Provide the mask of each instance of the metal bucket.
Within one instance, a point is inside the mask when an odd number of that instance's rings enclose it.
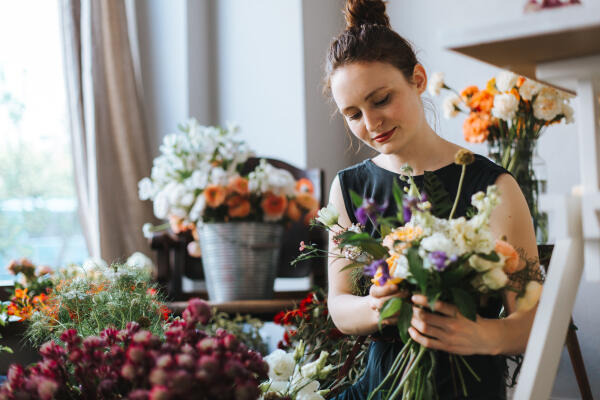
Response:
[[[283,230],[283,226],[279,224],[251,222],[229,222],[227,223],[206,223],[199,227],[199,236],[202,253],[202,260],[207,289],[210,300],[220,302],[235,300],[264,299],[271,299],[273,295],[273,288],[276,275]]]

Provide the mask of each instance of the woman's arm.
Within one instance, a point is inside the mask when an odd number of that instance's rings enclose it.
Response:
[[[503,319],[486,319],[478,316],[475,322],[467,319],[459,313],[454,305],[438,302],[434,309],[443,315],[437,315],[415,307],[410,334],[413,339],[427,347],[458,354],[515,354],[524,353],[535,314],[535,308],[528,311],[516,311],[516,293],[505,290],[505,307],[509,315]],[[517,183],[512,176],[503,173],[496,182],[502,201],[492,213],[490,222],[493,233],[499,238],[505,237],[510,244],[528,259],[535,257],[537,259],[537,248],[532,221],[525,199]],[[415,295],[412,301],[419,305],[427,307],[426,296]]]
[[[341,270],[351,262],[345,259],[337,258],[333,255],[329,257],[328,274],[328,308],[333,321],[337,328],[345,334],[358,335],[366,335],[376,331],[379,317],[379,310],[387,299],[399,294],[396,285],[384,287],[371,286],[370,294],[364,297],[352,295],[350,269]],[[329,199],[339,213],[339,224],[343,227],[349,227],[351,223],[346,210],[339,181],[337,176],[332,184]],[[330,231],[329,240],[329,249],[331,253],[339,254],[337,247],[333,240],[334,235]]]

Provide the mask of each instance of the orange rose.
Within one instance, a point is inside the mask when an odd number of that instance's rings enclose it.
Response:
[[[476,93],[472,96],[470,106],[472,110],[484,112],[490,112],[493,107],[494,99],[494,95],[487,90],[483,90]]]
[[[298,206],[298,203],[294,200],[290,200],[288,206],[286,213],[286,214],[291,220],[296,222],[300,220],[302,216],[302,212],[300,210]]]
[[[306,193],[313,194],[314,192],[314,187],[311,181],[307,178],[300,178],[296,183],[295,188],[296,192],[301,193]]]
[[[224,187],[217,185],[208,185],[203,193],[205,197],[206,203],[210,208],[215,208],[221,205],[225,200],[226,195],[226,191]]]
[[[248,186],[248,180],[242,177],[238,176],[234,177],[232,177],[229,181],[228,185],[228,189],[232,192],[236,193],[240,195],[246,195],[249,193]]]
[[[286,209],[288,203],[287,199],[285,195],[279,196],[271,193],[267,193],[261,203],[261,207],[265,214],[265,220],[270,221],[276,221],[281,219]]]
[[[238,195],[235,195],[227,200],[228,212],[229,216],[233,218],[243,218],[249,215],[251,209],[251,205],[248,199]]]
[[[470,106],[470,102],[473,95],[480,91],[479,90],[477,86],[469,86],[463,90],[460,94],[460,95],[467,104],[469,106]]]
[[[483,143],[487,138],[489,134],[489,128],[491,124],[491,119],[488,113],[481,113],[471,112],[467,118],[464,122],[463,127],[463,132],[465,140],[472,143]]]
[[[511,244],[505,241],[501,240],[497,240],[495,246],[495,251],[505,257],[505,264],[503,270],[507,273],[511,274],[519,271],[525,267],[525,263],[520,263],[520,259],[518,254]]]
[[[307,193],[299,193],[296,197],[295,199],[299,206],[306,210],[310,210],[311,211],[317,209],[318,209],[319,205],[316,199],[311,194]]]

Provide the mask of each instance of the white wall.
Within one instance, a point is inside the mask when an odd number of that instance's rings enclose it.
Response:
[[[488,79],[500,71],[496,68],[443,49],[441,45],[443,32],[467,25],[478,26],[483,23],[505,20],[521,15],[525,0],[493,0],[486,1],[464,0],[459,3],[440,0],[398,0],[389,3],[388,10],[393,28],[415,45],[418,57],[429,73],[440,71],[445,73],[447,83],[458,90],[470,85],[484,86]],[[548,176],[548,192],[553,193],[569,193],[571,189],[580,179],[576,133],[576,126],[561,124],[549,128],[539,140],[539,155],[547,162]],[[595,397],[600,397],[600,381],[594,378],[600,376],[600,317],[590,306],[597,302],[598,284],[582,281],[573,314],[575,323],[579,327],[578,336],[591,385]],[[441,110],[442,96],[432,100],[436,105],[439,124],[438,131],[445,138],[482,154],[486,154],[486,145],[468,145],[462,138],[462,123],[464,118],[458,117],[452,120],[444,120]],[[566,349],[562,357],[554,386],[553,397],[560,398],[580,398]]]

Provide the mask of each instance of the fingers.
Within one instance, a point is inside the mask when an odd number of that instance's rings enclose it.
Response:
[[[433,310],[449,317],[458,317],[460,314],[456,306],[440,301],[436,301],[434,305],[434,309]],[[422,295],[413,295],[411,298],[412,302],[423,307],[430,308],[428,300],[426,296]]]
[[[393,284],[391,285],[378,286],[376,285],[371,285],[370,290],[370,295],[374,297],[381,297],[390,296],[399,292],[398,287],[397,285]]]

